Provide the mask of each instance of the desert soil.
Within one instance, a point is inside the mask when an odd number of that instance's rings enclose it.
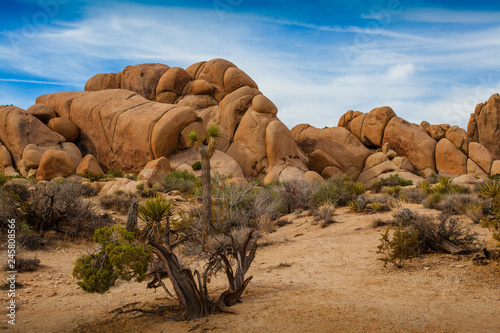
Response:
[[[261,241],[267,244],[259,249],[250,271],[253,278],[240,303],[233,307],[239,314],[217,314],[192,322],[178,322],[155,316],[130,313],[116,315],[110,312],[127,304],[137,302],[136,307],[151,308],[156,304],[172,304],[161,290],[146,289],[146,283],[122,282],[104,295],[86,293],[79,289],[71,275],[73,264],[78,257],[94,247],[90,242],[62,242],[51,249],[23,254],[26,258],[37,256],[41,261],[41,270],[19,274],[17,279],[26,286],[18,291],[17,300],[21,302],[16,314],[16,327],[8,326],[5,305],[1,310],[0,329],[18,332],[277,332],[500,332],[500,276],[498,264],[475,265],[470,255],[461,257],[444,254],[427,255],[413,260],[400,270],[391,266],[384,268],[377,250],[381,233],[385,231],[385,227],[373,228],[372,223],[375,218],[390,219],[394,212],[363,215],[353,213],[341,207],[335,217],[336,223],[322,229],[310,216],[293,217],[293,222],[268,234]],[[215,293],[224,291],[223,280],[214,279],[210,284]],[[414,211],[429,214],[437,214],[430,210],[424,210],[421,205],[402,204]],[[462,218],[487,239],[491,239],[490,232]],[[6,305],[7,291],[0,291],[1,304]],[[7,276],[2,272],[2,282]]]

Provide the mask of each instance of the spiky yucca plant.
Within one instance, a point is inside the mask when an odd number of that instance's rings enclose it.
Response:
[[[493,199],[500,196],[500,181],[496,180],[489,180],[482,183],[477,186],[477,189],[481,195],[485,196],[485,197]]]
[[[170,244],[170,218],[174,212],[174,207],[172,201],[166,199],[160,195],[147,199],[139,206],[138,213],[139,218],[145,222],[146,226],[141,231],[141,238],[148,240],[161,241],[163,235],[165,235],[165,242],[168,247]],[[166,221],[165,226],[163,225],[163,221]]]

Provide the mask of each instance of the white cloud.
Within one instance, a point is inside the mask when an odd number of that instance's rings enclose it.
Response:
[[[374,30],[355,26],[324,26],[230,13],[225,13],[222,21],[215,10],[201,10],[121,4],[113,7],[88,7],[86,16],[81,20],[69,23],[61,21],[50,27],[41,28],[31,34],[23,35],[23,47],[13,48],[7,43],[0,44],[0,70],[25,73],[34,76],[33,81],[44,81],[83,85],[88,78],[101,71],[118,71],[126,65],[144,62],[160,62],[173,66],[186,67],[195,62],[220,57],[228,59],[245,71],[256,81],[260,88],[279,108],[278,115],[289,128],[304,122],[320,127],[336,125],[340,116],[349,109],[367,112],[376,107],[387,105],[392,107],[399,116],[414,122],[425,120],[435,123],[447,122],[465,127],[474,103],[482,102],[494,92],[500,91],[500,48],[500,27],[466,31],[397,31],[389,24],[383,29]],[[342,43],[353,46],[356,52],[352,59],[346,59],[341,50]],[[14,96],[25,102],[20,92]],[[361,37],[369,36],[364,44]],[[323,39],[326,33],[331,38]],[[481,74],[487,79],[481,81]]]

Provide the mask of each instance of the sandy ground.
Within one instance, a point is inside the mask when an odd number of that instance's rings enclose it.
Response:
[[[140,302],[144,307],[156,304],[170,304],[162,290],[147,290],[144,283],[125,282],[103,295],[83,293],[71,276],[73,264],[77,257],[92,248],[93,244],[84,242],[75,244],[62,243],[55,248],[25,255],[39,258],[43,266],[37,272],[18,274],[18,280],[27,286],[18,290],[17,300],[22,303],[17,311],[16,327],[7,324],[6,310],[7,292],[0,290],[2,303],[0,329],[18,332],[285,332],[500,332],[500,276],[498,264],[482,266],[475,265],[469,256],[460,257],[443,254],[429,255],[415,259],[401,270],[390,266],[384,267],[376,252],[380,237],[385,228],[372,228],[374,218],[391,219],[393,212],[366,215],[354,214],[343,208],[337,210],[336,223],[322,229],[310,216],[295,218],[292,223],[263,236],[270,245],[258,249],[257,255],[249,273],[254,277],[240,303],[233,307],[239,314],[218,314],[193,322],[175,322],[161,317],[132,314],[113,315],[110,311],[132,302]],[[221,279],[211,282],[211,288],[220,293],[225,288]],[[407,204],[412,210],[424,212],[422,206]],[[485,229],[473,226],[487,238],[491,237]],[[2,281],[6,280],[5,272],[1,272]]]

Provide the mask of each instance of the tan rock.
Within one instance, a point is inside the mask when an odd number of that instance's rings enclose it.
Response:
[[[392,149],[389,149],[386,154],[386,155],[389,159],[393,159],[399,155]]]
[[[189,147],[189,134],[193,131],[197,133],[200,138],[201,142],[205,141],[205,136],[206,132],[202,122],[195,121],[186,127],[181,131],[179,142],[179,149],[184,149]]]
[[[97,160],[92,154],[87,154],[81,161],[78,166],[76,170],[77,175],[78,174],[82,174],[82,175],[87,173],[94,174],[104,174],[104,173]]]
[[[107,73],[99,73],[90,78],[86,83],[84,89],[86,91],[97,91],[102,90],[104,86],[104,82],[106,79],[108,75]]]
[[[477,105],[468,127],[469,135],[472,139],[477,141],[491,152],[495,159],[500,159],[500,94],[497,93],[492,95],[486,103]],[[474,121],[476,126],[474,130]]]
[[[21,109],[14,106],[11,106],[0,109],[0,128],[3,128],[0,132],[0,140],[10,153],[15,166],[19,168],[18,163],[21,159],[24,148],[30,143],[39,146],[53,146],[65,140],[62,136],[52,131],[37,118],[31,115],[26,113]]]
[[[201,66],[195,78],[204,80],[210,83],[214,86],[214,96],[218,101],[222,100],[227,93],[224,87],[224,77],[226,70],[232,67],[237,67],[232,63],[223,59],[214,59],[207,62]],[[185,70],[189,73],[191,71]]]
[[[146,184],[151,187],[156,184],[165,184],[165,181],[156,170],[147,168],[144,168],[139,174],[137,180],[138,182],[142,182]]]
[[[236,67],[230,67],[225,71],[224,76],[224,86],[226,94],[228,94],[242,87],[247,86],[252,87],[250,88],[258,89],[257,84],[244,72],[240,69]]]
[[[358,176],[358,181],[364,183],[375,177],[379,176],[380,174],[389,172],[394,171],[398,169],[396,165],[391,161],[385,161],[371,168],[367,169],[360,173],[359,178]]]
[[[202,61],[191,65],[187,68],[186,67],[186,71],[190,76],[193,81],[194,80],[198,77],[204,68],[207,62],[206,61]]]
[[[226,151],[230,143],[233,139],[236,129],[247,110],[252,106],[252,101],[257,94],[259,94],[258,90],[245,86],[225,96],[219,104],[221,112],[220,113],[220,120],[215,122],[219,124],[224,140],[220,140],[218,147],[221,151]]]
[[[362,124],[361,135],[361,142],[368,146],[381,147],[383,139],[384,134],[384,130],[388,122],[394,117],[396,117],[396,115],[392,109],[387,106],[372,109],[366,116]]]
[[[406,158],[401,156],[397,156],[392,160],[393,162],[399,169],[407,171],[412,172],[416,171],[416,169]]]
[[[304,178],[305,172],[302,170],[294,166],[284,166],[284,167],[279,174],[278,180],[281,182],[287,182],[299,180],[303,180]]]
[[[241,185],[248,184],[248,183],[245,178],[237,177],[232,177],[234,178],[225,179],[223,183],[227,185]]]
[[[214,155],[211,160],[211,174],[214,175],[218,173],[222,175],[232,175],[232,177],[245,178],[244,174],[240,165],[235,160],[225,153],[216,149]],[[201,171],[194,172],[191,165],[198,161],[201,161],[201,156],[196,148],[191,148],[169,156],[170,165],[172,170],[181,171],[181,172],[185,170],[196,175],[201,175]]]
[[[82,159],[82,154],[81,152],[75,144],[71,142],[64,142],[56,149],[60,149],[69,153],[71,157],[74,164],[75,168],[79,165]]]
[[[340,119],[337,126],[339,127],[343,127],[350,131],[350,125],[351,121],[355,118],[355,111],[351,110],[350,110],[343,114]]]
[[[175,104],[179,96],[174,92],[168,91],[164,92],[162,92],[157,95],[156,98],[156,102],[168,104]]]
[[[90,153],[95,156],[104,170],[114,169],[130,172],[139,172],[147,162],[162,156],[168,156],[178,145],[179,136],[182,130],[196,119],[196,113],[189,108],[147,101],[142,96],[127,90],[122,89],[118,90],[105,90],[94,92],[86,92],[78,95],[59,93],[45,96],[39,99],[52,108],[59,114],[58,106],[63,110],[66,108],[65,98],[70,98],[70,112],[67,116],[80,128],[80,134],[79,145],[84,153]]]
[[[79,130],[77,126],[72,122],[66,119],[59,117],[49,120],[48,126],[51,130],[61,135],[69,142],[75,142],[79,135]]]
[[[305,180],[311,183],[319,183],[324,181],[323,177],[321,175],[314,171],[309,171],[304,174],[304,180]]]
[[[132,180],[125,178],[118,178],[118,179],[114,181],[110,181],[106,182],[104,186],[102,188],[99,193],[99,195],[105,195],[109,194],[109,195],[113,194],[118,191],[124,191],[124,188],[129,184],[133,182],[134,184],[134,185],[140,183],[138,182],[134,182]],[[133,190],[129,188],[129,192],[136,192],[135,188],[135,186]]]
[[[393,175],[397,175],[402,178],[406,180],[410,180],[413,182],[414,186],[425,179],[413,173],[399,170],[400,171],[395,171],[381,174],[378,176],[366,182],[365,185],[370,186],[375,182],[382,179],[387,178]]]
[[[396,151],[398,155],[401,155],[405,157],[416,167],[417,167],[424,176],[428,176],[433,173],[435,173],[435,152],[436,142],[417,126],[410,123],[398,117],[394,117],[388,123],[385,130],[383,144],[389,143],[392,149]]]
[[[195,81],[190,81],[185,87],[183,93],[182,91],[182,95],[211,95],[215,92],[215,87],[210,83],[204,80],[193,80]]]
[[[500,174],[500,160],[497,160],[493,161],[490,172],[490,176],[491,174],[492,176]]]
[[[53,118],[57,117],[56,113],[50,108],[43,104],[34,104],[34,105],[27,109],[26,112],[34,116],[40,120],[44,123],[48,123]]]
[[[3,146],[0,142],[0,169],[8,167],[13,165],[12,159],[10,153],[5,146]]]
[[[53,94],[49,94],[40,96],[36,99],[36,104],[44,104],[56,112],[57,116],[65,118],[70,120],[74,122],[70,114],[70,109],[74,100],[80,97],[87,95],[92,92],[72,91],[74,92],[65,92]]]
[[[301,124],[294,127],[291,131],[294,138],[297,142],[299,147],[304,153],[309,154],[318,149],[322,150],[335,160],[341,167],[342,172],[346,174],[353,179],[356,179],[363,168],[366,160],[371,153],[354,135],[344,128],[340,127],[335,127],[324,129],[319,129],[305,124]],[[325,178],[325,170],[320,174]]]
[[[389,158],[382,152],[377,152],[367,157],[365,163],[363,171],[371,168],[377,165],[389,160]]]
[[[467,155],[468,153],[469,138],[465,130],[460,128],[457,126],[451,126],[446,133],[446,138],[450,141],[464,153]]]
[[[364,121],[367,115],[367,114],[364,113],[359,116],[354,118],[353,119],[350,124],[350,130],[353,135],[361,142],[362,142],[362,130]]]
[[[430,127],[430,123],[426,121],[422,121],[419,126],[419,128],[426,132],[428,131],[426,130]]]
[[[308,168],[313,171],[317,172],[318,174],[322,173],[324,169],[330,166],[333,166],[339,169],[343,167],[332,157],[324,151],[320,149],[317,149],[310,154],[309,159]]]
[[[266,130],[268,125],[277,118],[269,114],[255,112],[251,107],[243,117],[235,133],[233,142],[226,152],[230,156],[238,162],[242,169],[245,177],[256,177],[267,165]]]
[[[189,82],[191,82],[191,78],[187,72],[183,69],[179,67],[172,67],[166,71],[161,77],[156,87],[156,95],[165,92],[173,92],[177,94],[177,95],[181,95],[184,89]]]
[[[478,142],[479,140],[478,127],[476,119],[474,114],[471,114],[468,124],[467,128],[467,132],[469,140],[470,141]],[[477,110],[482,108],[484,104],[481,103],[477,105],[476,104],[475,113],[479,112]]]
[[[39,165],[43,154],[47,149],[31,144],[28,144],[23,151],[22,158],[26,167],[36,169]]]
[[[391,148],[390,144],[387,142],[383,144],[382,147],[382,152],[385,154],[387,154]]]
[[[488,174],[477,164],[471,159],[469,158],[467,161],[467,174],[470,175],[484,179],[488,178]]]
[[[4,167],[2,173],[6,176],[11,177],[15,177],[20,175],[20,173],[16,171],[14,167],[12,166],[6,166],[8,167]],[[0,167],[0,171],[2,169],[1,165]]]
[[[470,188],[474,188],[477,184],[481,183],[483,181],[479,178],[477,178],[470,174],[465,174],[467,175],[462,175],[453,179],[453,184],[457,185],[466,186]]]
[[[450,127],[450,125],[446,124],[443,124],[439,125],[430,125],[426,130],[427,134],[433,139],[437,141],[438,141],[445,137],[447,132]]]
[[[475,162],[482,170],[489,174],[491,170],[491,166],[495,158],[491,152],[487,148],[480,144],[472,141],[469,145],[469,158]]]
[[[121,80],[121,89],[127,89],[135,92],[147,99],[152,101],[156,100],[156,91],[158,83],[163,74],[171,67],[161,64],[142,64],[140,65],[128,66],[122,71]]]
[[[340,169],[334,166],[329,166],[324,169],[321,174],[321,177],[325,179],[331,178],[337,175],[341,175],[345,173]]]
[[[164,176],[168,175],[171,171],[171,168],[169,160],[165,157],[161,157],[157,159],[150,162],[146,164],[145,169],[151,169],[155,170],[158,174],[160,176]]]
[[[195,110],[205,109],[212,106],[218,105],[218,102],[213,96],[209,95],[188,95],[186,96],[182,96],[175,102],[179,106],[186,106],[191,108]]]
[[[50,180],[57,177],[66,177],[73,174],[75,171],[75,167],[72,159],[69,153],[65,151],[58,150],[52,149],[48,149],[42,156],[36,176],[37,180]]]
[[[258,95],[253,98],[252,102],[252,106],[254,111],[259,113],[270,114],[274,116],[276,116],[277,112],[278,112],[277,108],[268,98],[263,95]]]
[[[467,173],[467,156],[456,147],[449,139],[443,138],[437,143],[436,148],[436,168],[440,175],[441,174],[452,176],[458,176],[463,175]]]
[[[285,161],[291,159],[299,157],[299,154],[297,144],[293,138],[289,129],[280,121],[277,119],[268,124],[266,131],[266,151],[268,162],[268,167],[270,168],[277,165],[285,164]]]

